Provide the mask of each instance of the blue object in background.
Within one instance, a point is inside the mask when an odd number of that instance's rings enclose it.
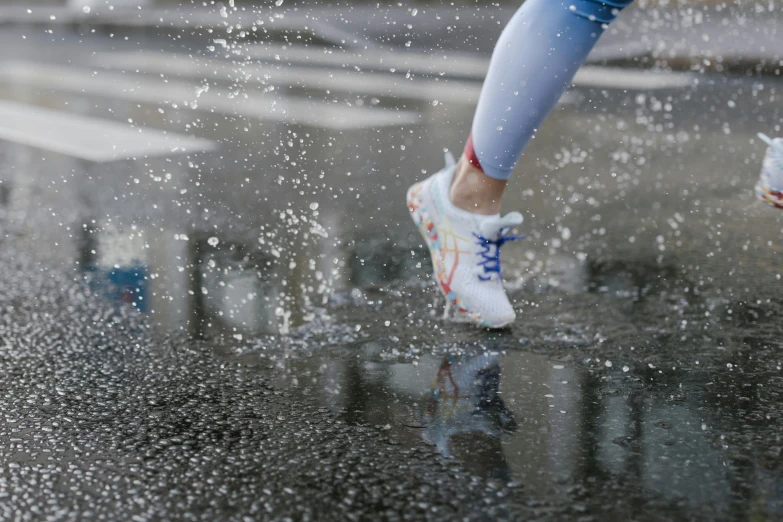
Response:
[[[95,266],[86,267],[86,271],[92,273],[93,277],[90,284],[94,291],[101,293],[110,300],[116,302],[127,303],[145,314],[148,310],[147,299],[148,288],[147,283],[148,268],[143,265],[133,265],[124,267],[107,269]]]

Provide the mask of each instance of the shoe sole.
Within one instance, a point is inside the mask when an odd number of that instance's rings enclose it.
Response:
[[[442,294],[455,310],[456,317],[453,319],[459,322],[469,322],[489,328],[502,328],[508,325],[497,326],[486,323],[478,313],[470,311],[463,303],[462,299],[452,290],[439,274],[442,263],[441,258],[438,232],[420,195],[423,187],[418,183],[410,187],[407,194],[408,209],[413,220],[428,247],[431,256],[433,267],[433,275]]]
[[[783,193],[775,191],[770,190],[762,186],[761,182],[758,182],[755,187],[755,192],[757,197],[760,201],[768,203],[777,208],[783,209]]]

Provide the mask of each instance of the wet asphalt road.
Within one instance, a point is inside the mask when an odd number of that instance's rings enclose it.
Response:
[[[439,168],[444,147],[459,151],[472,114],[472,102],[360,93],[357,85],[326,89],[272,83],[291,66],[275,64],[264,84],[235,72],[205,82],[213,63],[190,78],[127,65],[116,71],[102,65],[131,49],[197,53],[189,60],[207,64],[203,41],[113,39],[105,35],[32,35],[26,29],[6,28],[0,35],[3,61],[44,64],[0,82],[4,101],[112,121],[144,134],[156,130],[213,140],[213,151],[182,153],[149,140],[149,154],[103,162],[87,160],[71,136],[56,136],[70,151],[21,145],[19,136],[0,143],[0,360],[2,419],[0,423],[0,510],[10,520],[327,519],[777,520],[783,515],[781,299],[780,241],[783,214],[755,202],[751,193],[763,151],[754,133],[782,134],[783,82],[771,77],[687,76],[679,87],[623,89],[576,86],[536,137],[510,186],[506,209],[523,211],[528,241],[505,247],[505,277],[520,317],[511,330],[493,333],[442,322],[423,247],[405,212],[404,192],[410,183]],[[247,106],[255,99],[278,105],[304,101],[304,117],[328,114],[328,106],[418,115],[413,123],[380,125],[377,113],[357,112],[341,127],[258,118]],[[226,95],[236,103],[235,112],[214,110]],[[103,93],[91,91],[98,78],[109,78]]]

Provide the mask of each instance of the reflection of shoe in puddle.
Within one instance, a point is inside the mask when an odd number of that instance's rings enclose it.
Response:
[[[415,424],[423,429],[422,434],[425,441],[436,446],[439,452],[447,456],[452,454],[456,437],[472,434],[481,434],[489,440],[497,441],[505,433],[516,431],[518,426],[514,414],[506,406],[499,393],[501,370],[497,356],[482,355],[468,358],[445,357],[420,411],[420,417]]]
[[[523,219],[520,213],[513,212],[505,216],[480,216],[455,207],[450,201],[449,192],[455,169],[454,157],[447,153],[445,168],[423,181],[412,186],[408,192],[408,208],[431,253],[435,279],[447,300],[446,316],[452,307],[457,320],[479,324],[491,328],[502,328],[514,321],[515,313],[503,287],[500,269],[500,247],[506,242],[521,238],[508,234],[513,227],[522,223]]]
[[[772,139],[765,135],[760,133],[759,136],[769,147],[764,158],[759,182],[756,184],[755,191],[758,198],[778,208],[783,208],[783,138]]]

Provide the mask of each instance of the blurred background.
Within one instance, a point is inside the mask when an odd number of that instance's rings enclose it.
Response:
[[[209,392],[230,398],[213,401],[225,425],[243,424],[229,410],[249,397],[222,386],[236,377],[221,364],[249,366],[273,386],[326,407],[350,425],[370,426],[411,447],[425,442],[480,476],[525,483],[524,495],[568,505],[575,520],[616,519],[726,519],[779,520],[783,509],[780,432],[783,214],[756,201],[752,193],[766,148],[756,133],[783,136],[783,5],[777,0],[637,0],[608,30],[523,157],[508,190],[506,209],[523,211],[528,240],[504,246],[504,279],[521,317],[509,331],[493,334],[442,322],[426,251],[406,212],[406,187],[441,168],[444,150],[462,151],[493,46],[519,1],[347,1],[0,0],[0,328],[9,356],[2,359],[7,397],[39,397],[25,382],[53,384],[49,396],[90,396],[81,388],[106,379],[108,389],[124,389],[128,382],[93,368],[116,368],[156,387],[127,400],[156,409],[127,421],[135,434],[137,421],[156,434],[162,418],[203,397],[198,363],[222,380]],[[183,449],[184,458],[226,440],[225,454],[254,454],[263,443],[216,429],[199,432],[199,423],[171,421],[199,443]],[[166,475],[164,466],[132,476],[134,490],[177,489],[184,475]],[[225,464],[220,471],[242,477],[251,492],[233,503],[253,502],[276,481]],[[82,427],[77,439],[105,440]],[[213,372],[212,352],[226,357]],[[276,490],[270,504],[290,498]],[[155,372],[135,364],[146,357]],[[158,380],[161,367],[176,368]]]

